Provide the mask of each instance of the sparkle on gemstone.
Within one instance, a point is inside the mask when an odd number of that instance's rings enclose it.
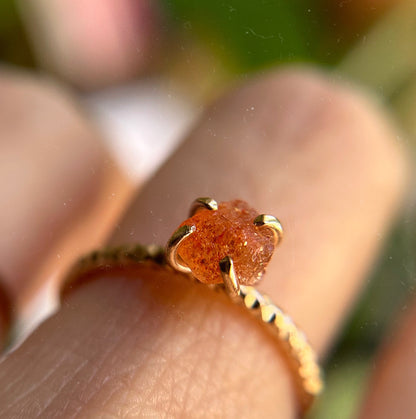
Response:
[[[222,279],[218,262],[226,256],[230,256],[233,260],[236,274],[240,283],[246,285],[252,285],[260,279],[266,266],[270,260],[274,249],[274,240],[272,232],[265,228],[259,228],[253,224],[253,220],[258,214],[255,210],[249,207],[244,201],[236,200],[220,203],[217,210],[202,209],[181,224],[195,227],[195,231],[180,244],[177,254],[192,271],[193,275],[201,282],[209,284],[221,283]]]

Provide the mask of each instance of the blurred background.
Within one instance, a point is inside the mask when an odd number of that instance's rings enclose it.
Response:
[[[260,0],[256,1],[128,0],[54,0],[22,1],[2,0],[0,4],[0,64],[45,74],[71,91],[97,126],[112,156],[135,189],[147,179],[165,159],[204,107],[228,87],[252,73],[287,64],[305,63],[322,68],[347,81],[360,85],[385,105],[400,126],[410,151],[414,153],[416,133],[416,1],[372,0]],[[354,418],[373,366],[373,357],[385,333],[391,330],[400,312],[405,311],[410,296],[415,294],[416,276],[416,193],[407,198],[405,207],[368,282],[366,290],[326,363],[327,391],[311,413],[310,418]]]

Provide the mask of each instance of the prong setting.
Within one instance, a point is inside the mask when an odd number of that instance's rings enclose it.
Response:
[[[275,240],[275,245],[279,244],[283,237],[283,228],[279,220],[275,217],[271,215],[263,214],[261,214],[255,218],[253,222],[256,226],[264,228],[268,228],[273,232]]]
[[[220,270],[223,280],[225,288],[227,292],[231,297],[235,297],[239,295],[240,291],[240,285],[236,275],[232,258],[227,256],[220,260],[219,265]]]
[[[200,197],[195,200],[192,204],[190,210],[190,216],[192,216],[196,214],[200,209],[204,209],[211,210],[213,211],[218,209],[218,205],[217,201],[211,198],[207,197]]]
[[[167,244],[166,251],[166,258],[168,263],[175,269],[181,272],[186,273],[192,273],[191,269],[183,263],[183,262],[177,254],[178,247],[186,237],[187,237],[195,231],[195,226],[184,225],[176,230],[172,235]]]
[[[81,283],[90,279],[89,271],[134,266],[145,263],[151,268],[154,263],[165,269],[167,263],[175,270],[188,274],[187,276],[206,284],[211,289],[220,289],[234,302],[244,307],[271,330],[273,338],[277,339],[279,346],[288,358],[299,398],[301,412],[306,410],[323,389],[323,379],[317,356],[304,334],[290,317],[267,296],[250,284],[249,279],[258,279],[268,262],[268,258],[258,259],[253,258],[253,253],[236,252],[235,249],[244,250],[248,243],[254,243],[259,245],[247,247],[259,252],[260,256],[270,257],[283,236],[282,226],[276,217],[264,214],[256,216],[257,212],[242,201],[237,200],[227,203],[221,203],[219,209],[216,201],[210,198],[199,198],[192,204],[191,215],[201,212],[197,217],[183,222],[170,238],[165,249],[154,245],[145,246],[141,245],[124,246],[96,251],[81,260],[69,274],[62,293],[66,293],[82,279]],[[214,224],[223,218],[227,220],[232,219],[240,227],[239,221],[243,220],[243,228],[249,229],[249,234],[245,234],[246,230],[241,230],[226,226],[231,231],[239,233],[228,237],[223,241],[219,240],[219,248],[217,242],[223,229],[216,229]],[[245,266],[251,257],[252,262],[261,267],[261,271]],[[213,251],[209,248],[214,244],[218,246]],[[228,255],[219,261],[219,255]],[[201,266],[213,275],[207,275]]]

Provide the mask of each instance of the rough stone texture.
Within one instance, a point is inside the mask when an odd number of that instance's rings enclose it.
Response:
[[[274,251],[274,242],[273,235],[270,231],[255,226],[252,221],[259,214],[241,199],[228,202],[220,203],[217,211],[212,211],[205,209],[200,210],[192,217],[183,222],[180,226],[187,225],[195,226],[195,232],[185,239],[178,249],[178,254],[192,271],[194,276],[203,283],[214,284],[222,282],[219,266],[219,261],[227,255],[233,259],[237,277],[242,284],[250,285],[259,280]]]

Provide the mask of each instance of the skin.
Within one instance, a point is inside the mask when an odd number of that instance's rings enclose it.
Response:
[[[246,200],[260,211],[277,215],[287,231],[284,241],[276,253],[260,286],[301,325],[320,355],[327,352],[360,291],[365,277],[400,202],[406,179],[406,165],[396,132],[377,107],[359,94],[315,72],[289,69],[279,73],[273,72],[247,82],[213,104],[206,112],[181,147],[140,193],[115,230],[110,244],[126,242],[163,243],[186,216],[189,204],[196,196],[211,196],[220,201],[238,197]],[[206,287],[193,285],[180,275],[142,266],[127,272],[111,272],[99,275],[67,296],[58,312],[44,323],[15,351],[0,363],[0,403],[5,417],[240,417],[297,417],[297,405],[289,375],[272,339],[246,312]],[[385,402],[375,396],[372,404]]]
[[[19,5],[22,18],[24,23],[37,60],[42,67],[81,89],[90,90],[133,78],[142,73],[158,58],[158,52],[163,36],[161,11],[157,1],[141,0],[91,0],[87,2],[80,0],[62,0],[58,3],[50,0],[41,0],[34,2],[21,0]]]
[[[3,99],[0,104],[0,203],[1,207],[0,228],[0,276],[2,284],[13,299],[18,311],[38,292],[46,278],[62,276],[76,257],[96,246],[101,246],[133,191],[132,185],[105,150],[94,127],[85,117],[80,106],[64,88],[53,83],[45,77],[36,77],[3,66],[0,70],[0,95]]]
[[[397,416],[406,417],[415,417],[416,413],[416,404],[414,398],[414,391],[416,384],[416,369],[414,361],[416,342],[416,305],[414,301],[407,313],[399,319],[401,320],[394,325],[394,331],[392,331],[378,357],[373,376],[369,388],[369,393],[364,403],[360,418],[367,418],[371,419],[376,418],[385,419]]]

